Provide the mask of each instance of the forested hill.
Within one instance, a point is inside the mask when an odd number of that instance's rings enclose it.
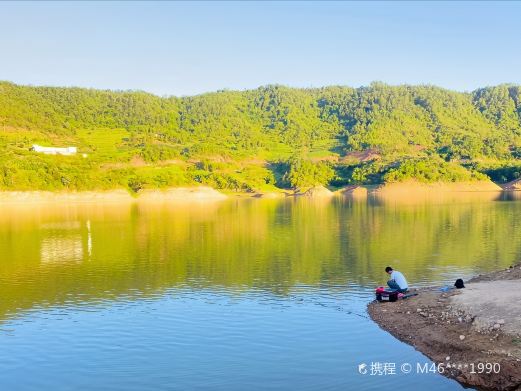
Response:
[[[202,183],[221,189],[248,191],[281,188],[301,188],[318,184],[341,186],[348,184],[400,181],[413,178],[423,182],[480,180],[488,177],[501,183],[517,178],[521,170],[521,86],[507,85],[483,88],[469,93],[456,92],[432,86],[393,86],[377,83],[362,88],[332,87],[309,89],[268,86],[246,91],[221,91],[190,97],[160,97],[140,91],[111,91],[76,88],[31,87],[0,81],[0,140],[2,151],[0,162],[0,188],[26,190],[103,189],[123,187],[136,191],[149,187],[163,187]],[[72,156],[48,156],[29,150],[33,144],[61,147],[76,146],[79,154]]]

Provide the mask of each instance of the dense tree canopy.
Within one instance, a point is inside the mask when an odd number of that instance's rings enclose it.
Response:
[[[134,191],[148,187],[161,187],[201,183],[232,190],[249,191],[283,186],[295,188],[319,183],[337,185],[416,179],[422,181],[451,181],[483,179],[485,174],[499,181],[519,177],[521,151],[521,86],[509,85],[482,88],[470,93],[455,92],[432,86],[390,86],[379,82],[358,89],[337,86],[311,89],[301,89],[272,85],[245,91],[222,91],[190,97],[160,97],[140,91],[111,91],[75,88],[31,87],[0,81],[0,141],[3,152],[0,158],[0,187],[6,189],[88,189],[126,187]],[[51,146],[78,146],[78,156],[45,156],[28,151],[33,143]]]

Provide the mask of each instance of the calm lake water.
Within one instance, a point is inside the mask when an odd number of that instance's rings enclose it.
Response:
[[[407,203],[379,200],[309,200],[305,199],[275,200],[244,199],[204,204],[168,205],[119,205],[1,206],[0,214],[0,390],[291,390],[380,390],[391,385],[393,389],[455,390],[463,388],[455,382],[433,374],[401,374],[400,364],[429,362],[427,358],[383,331],[366,317],[366,304],[373,299],[373,288],[386,282],[385,267],[389,264],[404,273],[413,287],[453,282],[457,278],[507,266],[520,259],[521,241],[521,203],[507,196],[488,196],[478,199]],[[395,363],[397,374],[374,375],[358,373],[358,363]]]

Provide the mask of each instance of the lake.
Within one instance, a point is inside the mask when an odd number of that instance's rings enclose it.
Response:
[[[366,304],[373,299],[374,287],[386,283],[385,266],[390,265],[404,273],[413,287],[452,283],[457,278],[505,267],[519,260],[521,245],[521,202],[511,196],[487,194],[481,197],[407,203],[381,199],[232,199],[215,203],[95,205],[85,204],[20,206],[14,204],[0,206],[0,390],[37,390],[281,390],[380,390],[391,385],[394,389],[457,390],[462,386],[437,374],[405,374],[400,371],[402,363],[430,363],[426,357],[380,329],[367,317]],[[385,364],[386,372],[380,375],[375,364],[370,372],[372,362]],[[367,374],[359,373],[358,364],[367,363]]]

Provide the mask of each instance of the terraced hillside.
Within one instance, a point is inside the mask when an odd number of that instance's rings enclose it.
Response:
[[[455,92],[432,86],[389,86],[378,82],[362,88],[338,87],[300,89],[278,86],[267,86],[245,91],[221,91],[190,97],[161,97],[138,91],[111,91],[74,88],[30,87],[0,81],[0,188],[23,190],[73,190],[126,188],[132,191],[192,184],[204,184],[220,189],[247,191],[305,187],[320,184],[336,187],[350,184],[396,182],[413,179],[422,182],[453,182],[491,179],[497,182],[509,182],[521,176],[521,87],[510,85],[483,88],[470,93]],[[29,150],[33,144],[61,147],[76,146],[79,152],[74,156],[42,155]]]

